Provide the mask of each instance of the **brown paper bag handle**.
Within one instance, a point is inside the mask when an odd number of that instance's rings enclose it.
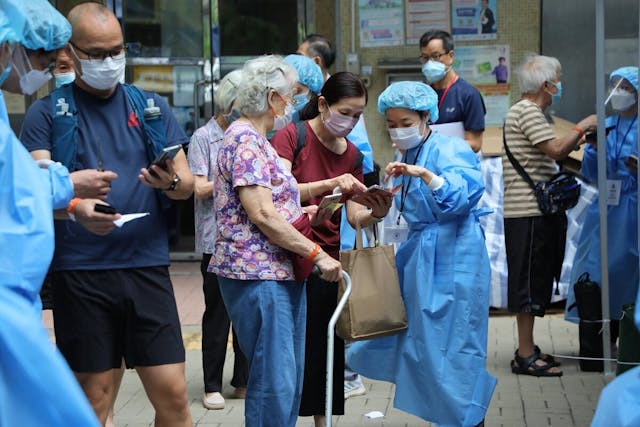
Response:
[[[363,249],[363,241],[362,236],[361,227],[358,216],[357,215],[356,222],[356,229],[355,227],[356,235],[356,249],[358,250]],[[377,242],[377,223],[373,223],[373,228],[375,239]],[[377,246],[376,241],[372,246]]]

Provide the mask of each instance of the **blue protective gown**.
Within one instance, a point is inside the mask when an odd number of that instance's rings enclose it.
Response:
[[[625,372],[610,383],[602,390],[591,425],[591,427],[633,427],[640,426],[640,366]],[[635,324],[640,330],[640,310],[635,309]],[[640,294],[636,301],[636,308],[640,306]]]
[[[445,180],[442,187],[432,192],[421,179],[404,177],[405,200],[402,214],[409,226],[409,238],[399,247],[396,258],[402,293],[408,317],[408,329],[398,335],[354,343],[348,352],[348,361],[353,370],[367,377],[396,383],[395,407],[442,426],[474,426],[484,418],[497,380],[486,371],[490,268],[483,234],[475,207],[482,194],[484,186],[477,157],[462,139],[446,137],[434,132],[426,141],[415,164],[425,167]],[[420,149],[416,147],[407,152],[406,162],[411,163]],[[395,206],[402,206],[402,195],[398,193]]]
[[[39,296],[39,292],[53,254],[54,244],[52,211],[54,197],[57,204],[68,203],[73,193],[71,183],[60,169],[55,173],[39,168],[10,128],[3,99],[0,94],[0,248],[0,316],[0,426],[97,426],[98,422],[92,409],[62,356],[55,348],[42,325]]]
[[[616,126],[608,135],[606,148],[607,180],[621,180],[619,205],[608,205],[608,260],[610,311],[611,319],[620,319],[622,312],[622,305],[635,301],[638,288],[639,277],[637,223],[638,225],[637,204],[637,194],[638,188],[636,175],[625,166],[625,160],[632,154],[637,154],[638,131],[636,118],[623,118],[618,115],[606,119],[606,126]],[[600,232],[598,196],[588,208],[579,240],[572,272],[566,307],[570,307],[575,301],[573,286],[583,272],[588,272],[592,281],[601,283],[600,264]],[[597,151],[589,144],[584,151],[581,173],[594,183],[597,183]],[[577,309],[574,308],[566,314],[567,319],[578,319]]]

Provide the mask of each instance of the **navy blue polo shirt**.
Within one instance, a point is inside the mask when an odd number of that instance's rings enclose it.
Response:
[[[141,169],[149,164],[143,131],[132,112],[123,89],[119,84],[113,95],[106,99],[98,98],[73,85],[74,99],[78,113],[78,144],[76,162],[77,169],[93,169],[97,167],[98,150],[101,151],[104,169],[118,173],[118,178],[112,182],[112,187],[107,200],[120,214],[146,212],[151,215],[127,223],[105,236],[99,236],[90,232],[78,223],[67,220],[55,220],[56,249],[52,266],[53,271],[68,270],[87,270],[160,266],[169,264],[169,258],[166,211],[162,207],[158,192],[140,182],[138,178]],[[20,139],[29,151],[44,149],[51,152],[52,102],[49,95],[33,103],[26,114]],[[167,145],[186,143],[188,139],[178,124],[166,102],[156,94],[147,93],[160,108],[167,135]]]
[[[455,83],[450,86],[442,103],[439,108],[439,118],[436,124],[450,123],[455,122],[463,122],[464,129],[468,131],[483,131],[485,128],[485,120],[486,108],[481,95],[477,89],[461,78],[459,77]],[[440,103],[444,93],[444,89],[436,91]]]

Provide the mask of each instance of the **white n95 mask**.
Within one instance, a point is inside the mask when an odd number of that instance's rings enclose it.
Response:
[[[420,124],[409,127],[399,128],[390,128],[388,129],[390,137],[392,141],[399,150],[408,150],[412,148],[416,147],[423,141],[423,137],[420,131]]]
[[[124,77],[126,61],[125,55],[123,52],[120,56],[108,57],[103,60],[91,60],[78,58],[80,62],[82,70],[81,80],[94,89],[103,90],[107,90],[113,88],[119,83],[124,82]]]
[[[47,70],[45,71],[32,69],[25,74],[21,76],[19,82],[22,93],[26,95],[31,95],[35,92],[52,78],[51,73]]]
[[[617,111],[625,111],[631,107],[636,103],[636,95],[623,89],[615,89],[610,96],[610,104],[613,109]]]

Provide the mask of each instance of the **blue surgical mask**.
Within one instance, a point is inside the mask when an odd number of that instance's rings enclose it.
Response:
[[[556,104],[561,100],[562,94],[562,85],[560,81],[556,84],[552,83],[554,82],[548,82],[551,84],[555,86],[556,86],[557,90],[555,94],[551,94],[552,96],[552,104]]]
[[[282,129],[292,122],[293,114],[295,110],[293,106],[289,104],[287,104],[283,115],[276,115],[274,118],[274,123],[273,130],[277,131],[278,130]]]
[[[295,105],[294,105],[296,112],[298,112],[304,108],[309,101],[309,92],[305,92],[307,93],[298,94],[293,96],[294,102],[295,100]]]
[[[227,114],[223,115],[224,119],[227,121],[228,125],[229,125],[239,118],[241,117],[241,115],[240,111],[234,108]]]
[[[440,62],[433,60],[428,60],[422,67],[422,72],[426,79],[427,83],[432,84],[437,82],[443,79],[447,71],[446,65]]]
[[[69,72],[63,73],[59,73],[54,75],[55,81],[55,85],[56,89],[66,84],[68,84],[72,83],[75,79],[75,72],[71,71]]]

